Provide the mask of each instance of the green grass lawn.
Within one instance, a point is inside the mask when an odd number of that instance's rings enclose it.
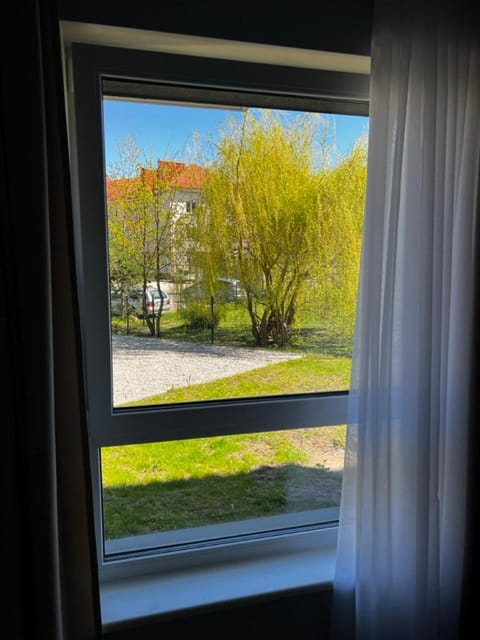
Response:
[[[340,447],[345,435],[345,427],[337,426],[258,434],[215,437],[195,440],[115,447],[103,450],[105,533],[106,539],[205,525],[339,505],[341,484],[341,471],[330,469],[321,462],[322,453]]]
[[[338,327],[326,326],[315,315],[303,313],[299,317],[298,323],[292,330],[292,336],[289,344],[284,347],[285,350],[307,353],[320,353],[326,355],[350,357],[352,345],[351,331],[341,331]],[[221,315],[221,320],[214,332],[214,343],[223,345],[240,346],[255,346],[249,317],[247,311],[241,304],[232,303],[224,306]],[[211,341],[211,331],[208,327],[198,328],[189,328],[179,312],[168,312],[161,318],[161,337],[166,339],[181,340],[199,343],[207,343]],[[149,334],[148,329],[145,322],[133,316],[129,319],[128,334],[140,336]],[[118,317],[112,317],[112,332],[123,334],[127,333],[127,322]]]
[[[301,358],[272,364],[246,372],[223,378],[210,382],[172,389],[166,392],[120,406],[139,406],[144,405],[248,397],[345,390],[349,389],[350,359],[316,355],[307,355]]]
[[[159,443],[102,448],[102,466],[104,494],[105,535],[107,539],[283,513],[339,505],[342,472],[330,469],[326,463],[328,454],[344,447],[345,426],[335,426],[243,435],[224,436]],[[351,359],[311,354],[300,359],[273,364],[248,372],[211,382],[172,390],[127,406],[208,400],[230,397],[245,397],[348,389]]]

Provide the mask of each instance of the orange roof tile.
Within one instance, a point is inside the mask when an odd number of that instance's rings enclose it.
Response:
[[[167,161],[158,160],[157,170],[148,168],[142,169],[143,178],[148,185],[152,188],[157,178],[165,182],[173,187],[187,189],[200,189],[205,181],[207,174],[207,170],[202,166],[195,164],[187,164],[179,162]],[[129,189],[132,193],[141,183],[141,177],[135,177],[133,178],[125,178],[115,179],[107,178],[106,183],[107,201],[115,200],[128,194]]]

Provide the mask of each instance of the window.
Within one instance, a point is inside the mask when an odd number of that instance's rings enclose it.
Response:
[[[175,571],[228,566],[229,562],[251,563],[269,557],[287,566],[293,555],[319,549],[319,539],[334,541],[341,485],[341,468],[356,281],[348,256],[359,253],[364,192],[354,170],[364,168],[360,158],[347,169],[326,152],[327,121],[334,113],[366,126],[368,75],[292,67],[79,43],[67,40],[71,151],[75,191],[76,235],[98,555],[103,584],[146,573],[167,576]],[[170,132],[183,114],[193,135],[208,114],[212,122],[230,126],[207,146],[194,136],[189,157],[157,153],[149,163],[137,141],[127,137],[138,127],[131,113],[147,106],[161,123],[155,133]],[[110,163],[112,117],[124,109],[123,152]],[[354,214],[340,227],[337,212],[351,210],[338,203],[349,189],[342,177],[348,175]],[[322,457],[326,444],[337,453],[337,467],[327,468]],[[195,377],[212,367],[213,375],[206,382]],[[334,323],[343,314],[346,319],[341,328]],[[280,579],[278,591],[290,586]],[[134,377],[140,387],[129,388]]]

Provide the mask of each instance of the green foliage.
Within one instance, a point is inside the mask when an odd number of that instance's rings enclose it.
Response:
[[[314,113],[300,116],[294,121],[283,122],[275,113],[264,111],[258,120],[247,111],[241,124],[233,121],[218,143],[216,160],[210,166],[203,196],[203,206],[197,207],[191,234],[197,268],[207,282],[214,283],[221,275],[239,278],[246,295],[247,306],[256,343],[260,345],[285,345],[290,339],[300,305],[313,298],[318,313],[351,331],[351,312],[357,278],[366,175],[366,148],[359,144],[348,157],[332,168],[324,162],[328,156],[322,123]]]
[[[124,294],[134,285],[142,284],[145,288],[147,282],[165,280],[165,269],[172,261],[172,227],[175,216],[175,210],[172,204],[175,198],[176,187],[165,180],[157,169],[152,158],[146,158],[143,151],[136,143],[135,139],[127,138],[119,149],[119,161],[108,177],[113,181],[107,208],[109,263],[110,282]],[[159,319],[148,318],[147,322],[152,335],[159,335]]]
[[[318,255],[322,258],[316,264],[316,269],[312,270],[311,291],[305,302],[304,309],[314,304],[317,310],[321,309],[324,327],[333,335],[343,336],[347,340],[351,340],[354,328],[363,221],[366,190],[367,166],[367,147],[365,138],[360,138],[354,146],[349,156],[341,160],[336,166],[325,173],[319,175],[318,202],[321,225],[321,249]]]
[[[207,303],[200,301],[191,301],[180,311],[180,315],[186,324],[188,328],[194,329],[211,328],[212,326],[217,327],[223,315],[223,310],[222,306],[216,304],[212,307]]]
[[[282,346],[292,341],[299,327],[308,326],[310,316],[331,334],[348,341],[353,333],[366,183],[367,139],[360,138],[348,156],[335,158],[323,120],[318,114],[305,114],[285,120],[275,112],[260,109],[260,118],[247,111],[242,122],[233,119],[220,136],[214,160],[210,164],[199,204],[192,213],[180,215],[173,202],[176,196],[175,187],[165,181],[133,139],[127,139],[120,149],[120,162],[109,175],[117,181],[118,190],[108,203],[109,264],[111,282],[124,294],[132,285],[165,279],[166,271],[180,283],[193,274],[202,285],[205,295],[219,298],[221,278],[237,278],[244,290],[251,334],[256,344]],[[149,332],[159,334],[160,324],[149,321]],[[201,314],[191,326],[202,327]]]

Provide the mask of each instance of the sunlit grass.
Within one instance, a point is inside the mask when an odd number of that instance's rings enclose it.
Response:
[[[191,440],[102,448],[102,463],[104,492],[105,534],[107,539],[277,514],[339,505],[341,484],[341,470],[329,468],[325,463],[329,452],[341,446],[344,426],[204,438]]]
[[[138,406],[150,404],[158,404],[235,398],[347,390],[349,386],[349,381],[351,362],[348,358],[323,357],[315,355],[309,355],[296,359],[272,364],[245,372],[206,383],[197,384],[179,388],[173,388],[166,392],[119,406]]]

